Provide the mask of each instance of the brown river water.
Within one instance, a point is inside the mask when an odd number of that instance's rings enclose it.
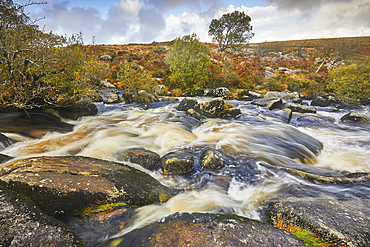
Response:
[[[318,115],[332,118],[335,122],[325,125],[305,125],[297,121],[299,114],[294,114],[290,124],[262,115],[266,109],[240,101],[229,101],[241,109],[244,116],[234,120],[210,119],[200,122],[177,110],[178,102],[160,102],[151,104],[149,110],[143,110],[139,105],[115,104],[111,105],[97,104],[99,111],[98,115],[68,122],[76,126],[70,133],[50,133],[40,139],[28,139],[12,134],[4,133],[8,136],[21,141],[5,149],[2,153],[19,158],[46,155],[77,155],[117,161],[117,153],[130,148],[142,147],[158,153],[162,156],[171,151],[188,148],[194,152],[195,160],[195,171],[187,176],[165,176],[159,171],[149,171],[135,164],[127,163],[149,174],[166,186],[180,190],[180,193],[160,205],[150,205],[139,208],[135,222],[115,234],[102,234],[104,238],[117,237],[176,212],[196,212],[233,213],[250,218],[261,220],[261,212],[269,200],[289,195],[300,196],[329,197],[339,199],[370,198],[370,183],[340,185],[312,183],[284,171],[280,171],[264,165],[288,167],[325,176],[336,176],[350,172],[359,172],[370,173],[370,126],[361,126],[341,122],[339,118],[349,111],[330,112],[330,108],[318,108]],[[204,147],[212,147],[223,151],[227,158],[226,167],[218,171],[203,171],[199,164],[199,156]],[[230,177],[230,182],[227,187],[213,181],[212,177]],[[369,112],[369,108],[364,107],[358,111]],[[321,152],[316,151],[323,145]],[[201,101],[207,98],[197,98]]]

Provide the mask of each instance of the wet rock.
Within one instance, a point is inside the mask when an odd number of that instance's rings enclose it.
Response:
[[[225,165],[226,161],[224,156],[221,152],[217,150],[212,148],[208,148],[201,154],[200,161],[200,166],[204,169],[208,169],[217,170],[222,169]]]
[[[205,119],[207,118],[197,112],[193,109],[188,109],[186,113],[187,113],[187,115],[196,119],[200,121]]]
[[[224,109],[225,103],[223,99],[221,98],[216,98],[205,102],[199,103],[199,104],[195,106],[194,110],[208,118],[215,118],[219,117],[219,115]]]
[[[342,246],[370,246],[370,199],[358,199],[351,201],[338,201],[333,199],[323,198],[285,198],[278,202],[271,202],[267,211],[267,218],[274,224],[280,220],[287,225],[292,225],[315,232],[324,239],[331,240],[335,243]]]
[[[220,98],[228,97],[230,94],[230,90],[225,87],[220,87],[218,88],[213,90],[209,92],[208,92],[207,96],[212,97],[222,97]]]
[[[283,104],[282,99],[278,98],[279,99],[271,100],[267,105],[267,106],[269,110],[279,109]]]
[[[331,127],[335,121],[335,119],[331,117],[316,115],[305,115],[298,118],[297,117],[298,126],[320,127]]]
[[[263,115],[274,118],[276,118],[283,121],[283,122],[290,123],[292,117],[292,113],[291,109],[285,108],[285,109],[274,111],[269,111],[263,112]]]
[[[30,199],[16,192],[10,190],[4,187],[0,186],[0,246],[7,246],[11,247],[24,246],[48,246],[52,247],[57,246],[82,246],[83,241],[62,224],[53,218],[42,213]]]
[[[302,104],[303,102],[303,98],[295,98],[291,100],[293,101],[292,102],[296,104]]]
[[[84,247],[91,246],[100,246],[99,243],[108,236],[111,236],[115,234],[119,233],[123,226],[129,225],[133,220],[137,207],[118,206],[111,209],[88,215],[81,217],[66,217],[62,219],[63,224],[64,224],[71,230],[81,238],[85,243]]]
[[[15,143],[16,142],[10,139],[6,136],[0,133],[0,151],[4,150],[7,147]]]
[[[70,124],[63,122],[59,116],[50,113],[44,110],[40,109],[34,109],[25,111],[21,110],[13,109],[7,109],[0,113],[0,132],[17,133],[26,136],[35,138],[39,138],[46,134],[46,133],[55,131],[60,132],[67,132],[72,131],[74,126]]]
[[[183,175],[191,173],[194,169],[194,160],[192,152],[189,150],[182,150],[173,152],[167,154],[161,158],[160,165],[162,170],[165,175],[169,174],[172,175]]]
[[[289,103],[288,103],[283,107],[291,109],[293,112],[306,113],[316,113],[317,111],[317,109],[315,107],[311,106],[305,106],[297,104]]]
[[[113,92],[109,93],[108,95],[103,101],[104,104],[108,104],[119,103],[121,102],[121,99],[117,93]]]
[[[194,107],[198,104],[197,100],[196,100],[192,98],[184,98],[180,103],[178,107],[178,110],[181,111],[186,111],[190,109],[194,109]]]
[[[251,104],[263,107],[267,107],[271,102],[278,100],[278,98],[261,98],[263,99],[258,99],[253,101]]]
[[[316,96],[312,99],[311,104],[311,106],[315,106],[326,107],[331,105],[332,103],[331,98],[330,100],[329,96]]]
[[[219,115],[220,118],[229,119],[233,118],[237,118],[241,116],[242,116],[241,110],[237,108],[231,108],[223,112]]]
[[[355,112],[351,112],[341,117],[341,121],[345,122],[356,123],[363,123],[370,124],[370,115],[368,115],[364,113]]]
[[[76,120],[81,117],[86,116],[90,116],[95,115],[98,113],[98,109],[95,104],[91,103],[86,103],[80,102],[69,106],[63,107],[59,107],[55,108],[55,109],[61,117],[68,119]]]
[[[143,90],[141,90],[136,94],[134,96],[134,101],[137,103],[143,103],[158,102],[159,100],[157,96],[155,94],[149,93]]]
[[[116,247],[131,246],[202,246],[206,247],[211,246],[264,246],[268,247],[273,246],[279,247],[298,246],[306,246],[302,241],[284,230],[275,227],[261,222],[234,215],[209,214],[193,213],[176,213],[165,218],[160,221],[151,224],[143,228],[130,232],[117,240],[121,242]],[[114,240],[109,240],[101,246],[109,246]]]
[[[150,204],[158,201],[159,194],[164,193],[172,193],[169,189],[147,174],[125,165],[107,161],[84,157],[72,156],[74,157],[43,157],[31,158],[9,162],[5,165],[1,166],[0,173],[0,180],[8,187],[30,197],[39,207],[42,210],[49,215],[68,214],[78,214],[85,210],[86,208],[119,201],[123,201],[128,205],[133,205],[140,206]]]
[[[130,149],[126,151],[122,154],[122,159],[129,162],[138,164],[143,167],[149,170],[154,170],[159,163],[160,159],[160,156],[156,153],[149,150],[147,150],[143,148],[133,148],[135,149]]]

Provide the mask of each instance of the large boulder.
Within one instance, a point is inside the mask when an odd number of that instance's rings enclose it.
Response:
[[[271,100],[267,105],[267,106],[269,110],[273,110],[281,108],[281,107],[283,104],[283,103],[282,99],[278,98],[279,99]]]
[[[141,206],[157,202],[159,201],[158,197],[162,193],[170,194],[169,189],[147,174],[123,164],[90,158],[73,156],[74,157],[43,157],[31,158],[10,162],[0,167],[0,181],[13,190],[20,192],[28,196],[38,205],[41,210],[50,215],[67,214],[79,214],[88,207],[92,207],[104,204],[122,201],[129,205]]]
[[[83,241],[62,224],[53,218],[42,213],[30,199],[19,193],[10,190],[4,187],[0,186],[0,246],[7,246],[11,247],[24,246],[36,246],[51,247],[64,246],[69,247],[82,245]]]
[[[0,132],[17,133],[26,136],[35,138],[39,138],[46,134],[46,133],[55,131],[60,132],[68,132],[72,130],[74,126],[70,124],[63,122],[60,116],[53,114],[48,111],[41,109],[33,109],[25,111],[21,110],[13,109],[9,109],[0,113]]]
[[[154,170],[158,165],[160,161],[160,156],[156,153],[149,150],[147,150],[143,148],[133,148],[135,149],[130,149],[123,152],[123,153],[118,155],[122,160],[132,162],[130,163],[135,163],[149,170]]]
[[[87,103],[79,102],[68,106],[55,108],[55,109],[61,117],[68,119],[76,120],[81,117],[86,116],[96,115],[98,113],[98,109],[96,105],[92,103]]]
[[[262,99],[257,99],[252,102],[251,104],[263,107],[266,107],[272,104],[272,103],[280,100],[281,102],[281,99],[277,98],[260,98]]]
[[[141,229],[135,230],[119,238],[110,240],[100,246],[113,246],[113,243],[118,243],[117,247],[132,246],[184,246],[195,247],[202,246],[206,247],[217,246],[256,246],[267,247],[276,246],[274,247],[306,246],[302,241],[284,230],[275,227],[265,223],[235,215],[190,213],[176,213],[149,225]]]
[[[267,98],[271,97],[269,98],[275,97],[285,99],[292,100],[296,98],[300,98],[300,97],[299,93],[295,92],[290,92],[287,90],[282,92],[276,91],[270,91],[265,94],[266,99]]]
[[[162,170],[165,175],[169,174],[170,175],[185,175],[191,173],[194,169],[194,159],[193,154],[190,150],[184,149],[186,150],[182,150],[169,153],[162,157],[160,162],[160,166]]]
[[[220,87],[218,88],[213,90],[207,93],[207,96],[212,97],[219,97],[224,98],[229,96],[230,94],[230,90],[225,87]]]
[[[192,117],[200,121],[203,120],[207,119],[206,118],[206,117],[197,112],[193,109],[188,109],[186,112],[188,116]]]
[[[200,103],[197,105],[196,105],[194,109],[199,113],[203,115],[208,118],[218,118],[220,114],[224,109],[225,103],[223,99],[221,98],[217,98],[204,102]]]
[[[316,233],[324,239],[332,240],[339,245],[344,246],[370,246],[370,199],[355,199],[351,201],[339,201],[328,198],[286,198],[270,203],[267,212],[267,217],[274,225],[280,221],[285,225],[297,226],[301,228],[309,230]]]

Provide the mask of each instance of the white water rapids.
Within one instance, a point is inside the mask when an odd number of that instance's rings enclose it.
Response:
[[[356,194],[369,194],[369,186],[354,187],[312,184],[289,174],[265,168],[262,164],[267,163],[271,165],[291,167],[319,174],[335,174],[343,172],[370,172],[370,129],[344,125],[338,119],[346,112],[334,113],[325,110],[317,113],[332,117],[336,120],[332,127],[298,127],[277,121],[268,121],[260,114],[262,109],[245,102],[237,102],[246,116],[236,120],[209,119],[201,123],[176,110],[177,103],[162,104],[148,110],[122,104],[112,106],[100,104],[98,116],[85,117],[69,123],[75,124],[74,131],[67,133],[50,133],[39,139],[29,139],[7,133],[3,134],[20,141],[1,152],[19,158],[49,155],[53,156],[74,155],[85,156],[122,162],[117,159],[117,153],[132,148],[141,147],[155,152],[162,156],[171,151],[186,148],[193,150],[196,157],[196,170],[192,175],[185,177],[163,175],[160,170],[150,171],[140,168],[167,186],[183,191],[162,205],[149,205],[138,209],[135,222],[113,237],[120,236],[134,229],[139,228],[176,212],[216,212],[235,213],[249,218],[260,219],[260,211],[265,203],[276,196],[290,194],[307,194],[313,196],[350,197]],[[199,166],[199,153],[206,147],[212,147],[221,150],[229,158],[226,167],[219,171],[202,171]],[[321,143],[324,148],[318,153]],[[137,168],[138,165],[126,163]]]

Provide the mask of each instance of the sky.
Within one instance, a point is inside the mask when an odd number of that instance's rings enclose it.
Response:
[[[169,41],[181,36],[196,33],[201,42],[212,42],[212,37],[208,36],[208,28],[212,19],[220,19],[222,15],[236,10],[243,11],[251,17],[251,24],[255,35],[251,41],[253,43],[261,42],[305,39],[364,36],[370,36],[370,0],[244,0],[155,0],[48,0],[46,4],[27,7],[26,11],[34,19],[44,18],[36,23],[47,32],[51,30],[55,33],[70,36],[75,33],[82,31],[85,44],[114,44],[145,43]],[[29,0],[14,0],[14,2],[21,4]]]

